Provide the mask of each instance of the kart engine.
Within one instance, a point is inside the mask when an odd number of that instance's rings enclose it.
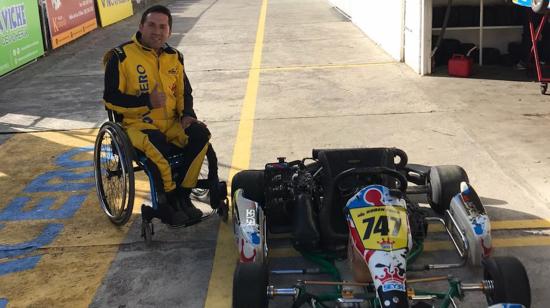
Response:
[[[318,229],[317,222],[316,198],[318,189],[312,174],[302,161],[285,162],[285,158],[278,158],[278,163],[269,163],[265,165],[264,182],[265,205],[264,210],[269,220],[270,232],[275,233],[292,232],[293,243],[296,248],[305,249],[314,249],[318,247],[320,239],[320,235]]]

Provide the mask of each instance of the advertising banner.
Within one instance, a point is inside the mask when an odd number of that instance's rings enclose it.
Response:
[[[0,76],[44,54],[39,14],[37,0],[0,0]]]
[[[93,30],[97,27],[94,5],[94,0],[46,0],[46,6],[52,47],[56,48],[76,39],[81,36]]]
[[[133,15],[133,11],[132,0],[97,0],[97,7],[98,7],[101,24],[102,27],[104,27],[119,21],[123,19]]]

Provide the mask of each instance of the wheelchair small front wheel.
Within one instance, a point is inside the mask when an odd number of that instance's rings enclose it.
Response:
[[[101,207],[112,223],[119,226],[127,223],[130,218],[132,213],[135,193],[135,188],[133,164],[133,148],[126,134],[120,125],[113,122],[106,122],[101,127],[96,138],[94,150],[94,172],[97,194]]]
[[[152,238],[154,234],[154,226],[152,222],[147,222],[149,221],[142,220],[142,227],[141,225],[142,232],[142,236],[147,246],[150,246],[152,242]]]

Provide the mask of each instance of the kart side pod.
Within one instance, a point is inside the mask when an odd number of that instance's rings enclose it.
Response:
[[[257,202],[248,199],[243,196],[243,190],[239,189],[234,193],[233,200],[233,216],[234,232],[237,248],[239,252],[241,263],[263,263],[267,257],[266,232],[265,216],[261,207]]]
[[[492,249],[491,231],[489,218],[476,192],[471,186],[464,182],[461,182],[461,192],[456,195],[451,201],[449,210],[447,210],[445,216],[446,224],[451,231],[451,237],[455,238],[453,242],[458,243],[459,254],[464,258],[466,258],[471,265],[480,266],[482,259],[489,257]],[[456,237],[461,237],[462,241],[457,241]]]

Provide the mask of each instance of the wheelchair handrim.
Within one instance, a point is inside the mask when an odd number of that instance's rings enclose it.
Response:
[[[104,126],[100,131],[97,138],[94,153],[94,170],[96,185],[96,192],[102,208],[106,215],[115,223],[122,223],[126,218],[127,213],[125,213],[130,207],[128,203],[134,201],[130,199],[131,189],[129,181],[130,176],[128,167],[123,158],[121,149],[118,142],[115,141],[116,132],[112,127]],[[103,142],[107,133],[111,140],[111,155],[114,155],[112,150],[114,145],[114,149],[118,155],[118,164],[120,169],[121,175],[115,175],[115,177],[122,178],[122,185],[117,185],[122,187],[122,195],[119,203],[112,199],[113,190],[111,189],[108,197],[104,178],[102,165]],[[105,169],[109,170],[109,166]]]

